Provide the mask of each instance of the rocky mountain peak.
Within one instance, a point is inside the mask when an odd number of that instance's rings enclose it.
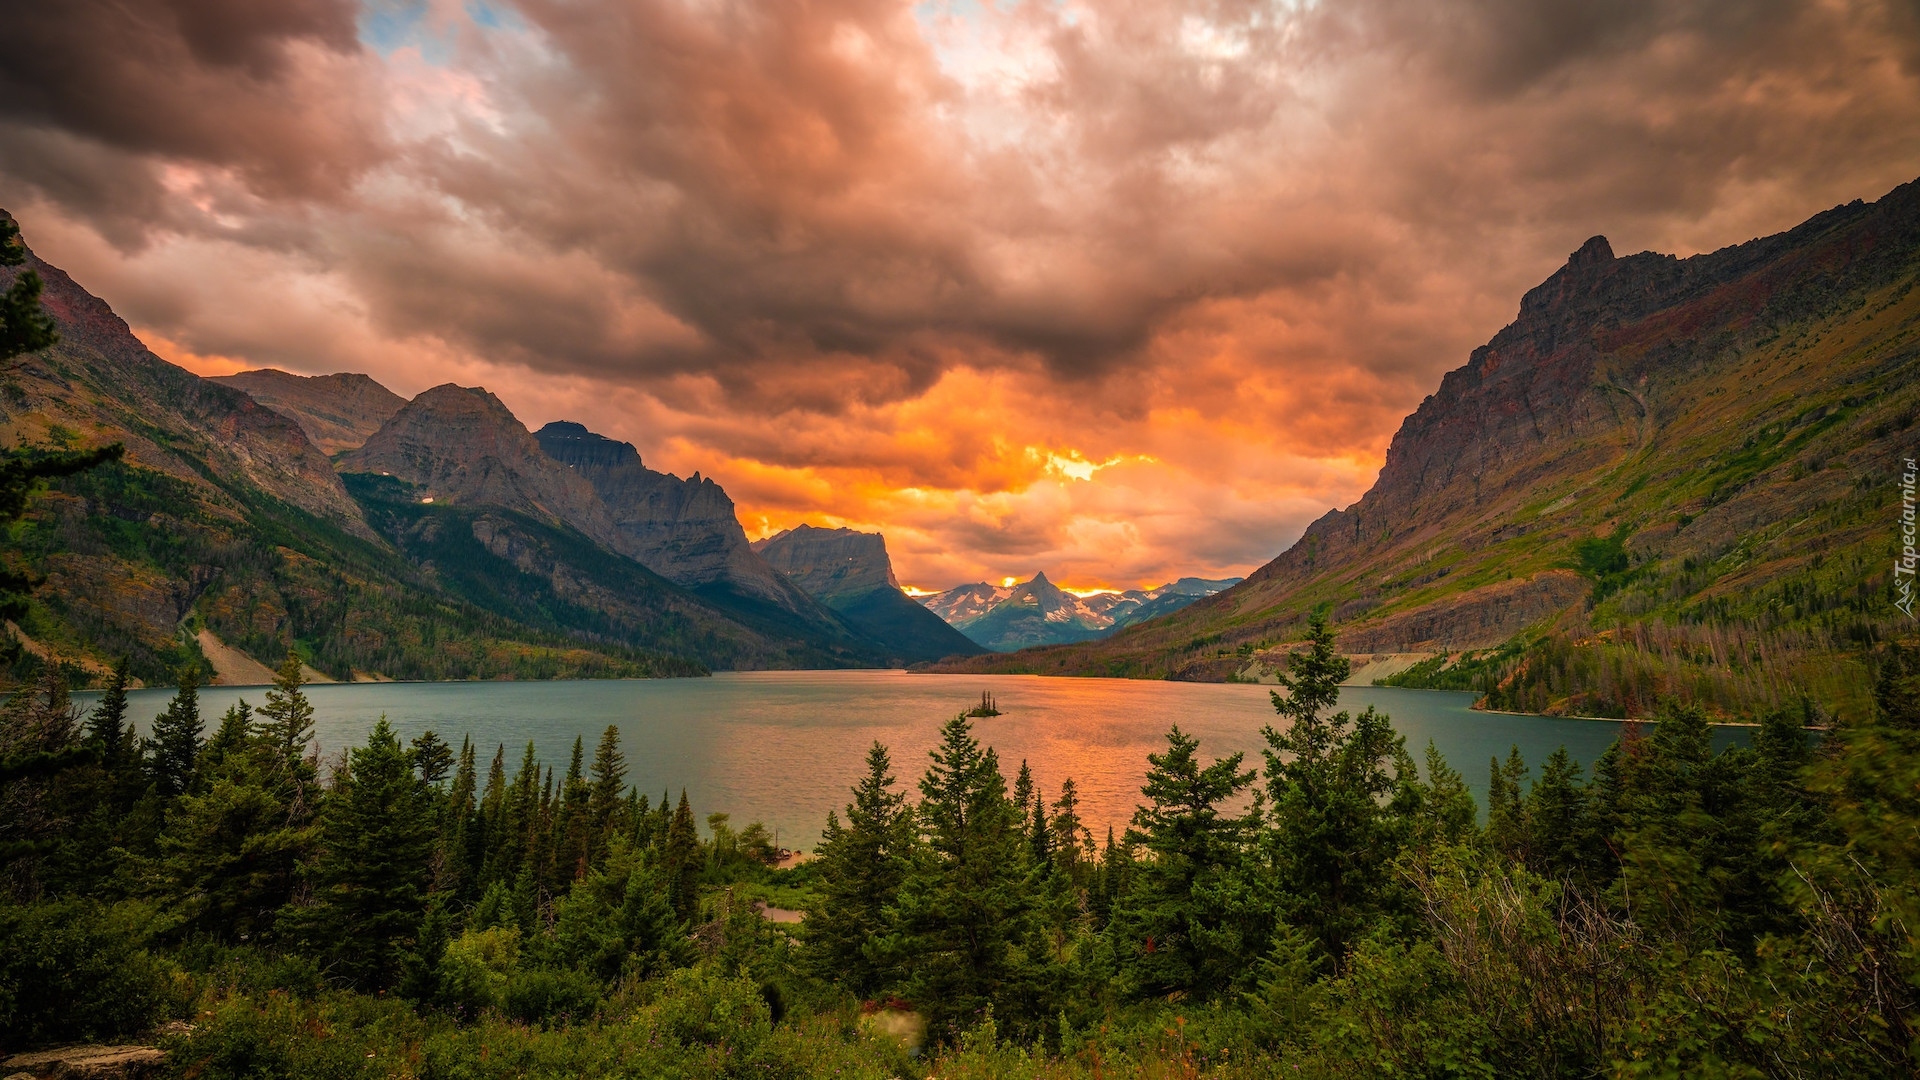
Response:
[[[599,497],[619,534],[613,546],[667,579],[693,588],[716,586],[761,601],[768,601],[809,619],[824,616],[803,590],[767,564],[750,547],[732,501],[720,485],[696,473],[686,480],[645,467],[634,445],[600,435],[573,421],[554,421],[534,435],[541,452],[585,480]]]
[[[863,594],[881,588],[899,589],[882,534],[860,532],[849,528],[823,529],[804,524],[751,544],[754,551],[812,595],[827,601],[843,595]]]
[[[341,472],[383,473],[407,481],[438,502],[500,507],[571,525],[592,538],[619,550],[619,533],[589,481],[544,453],[539,442],[499,399],[484,388],[445,384],[426,390],[403,407],[361,446],[339,459]]]
[[[271,410],[296,422],[319,449],[330,455],[358,448],[405,404],[407,400],[363,373],[303,376],[269,368],[211,377],[211,381],[237,388]]]

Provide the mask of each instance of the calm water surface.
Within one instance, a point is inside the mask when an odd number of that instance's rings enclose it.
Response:
[[[1267,687],[1076,678],[918,675],[895,671],[732,672],[695,680],[346,684],[311,686],[317,741],[328,756],[360,742],[383,713],[405,739],[431,729],[456,746],[470,735],[479,749],[483,774],[496,747],[505,744],[510,774],[530,738],[540,759],[563,774],[575,737],[583,737],[589,762],[600,733],[610,724],[619,727],[632,781],[652,797],[686,788],[698,816],[726,810],[737,825],[758,819],[778,831],[782,844],[806,848],[816,842],[827,811],[844,803],[874,739],[889,745],[903,787],[919,780],[941,724],[992,690],[1004,715],[975,721],[975,736],[997,749],[1009,781],[1025,758],[1051,799],[1066,776],[1077,781],[1089,823],[1101,836],[1109,823],[1123,828],[1138,800],[1148,752],[1161,750],[1170,724],[1199,738],[1208,757],[1243,751],[1257,764],[1261,726],[1275,719]],[[1376,707],[1389,714],[1417,759],[1430,738],[1484,799],[1488,759],[1516,744],[1534,766],[1560,745],[1588,765],[1615,739],[1617,723],[1472,712],[1471,694],[1370,687],[1342,689],[1341,708]],[[263,688],[211,687],[200,692],[209,733],[233,700],[262,704]],[[133,691],[131,713],[144,728],[172,696],[167,689]],[[90,707],[96,694],[76,696]]]

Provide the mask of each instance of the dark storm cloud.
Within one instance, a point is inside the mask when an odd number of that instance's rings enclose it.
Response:
[[[321,370],[352,356],[410,388],[483,378],[519,409],[574,410],[668,465],[722,470],[745,511],[775,528],[810,516],[902,530],[921,566],[954,578],[990,576],[997,553],[1146,580],[1280,548],[1309,520],[1365,487],[1397,422],[1587,236],[1605,232],[1618,250],[1694,251],[1738,242],[1920,175],[1920,7],[1911,0],[1627,0],[1613,4],[1472,0],[1269,3],[1250,0],[1115,0],[981,5],[954,12],[897,0],[528,0],[481,17],[453,1],[420,8],[421,42],[369,52],[353,40],[354,7],[333,3],[15,4],[19,61],[0,66],[0,202],[21,213],[23,188],[61,218],[100,280],[122,281],[128,315],[204,357],[297,356]]]
[[[47,150],[28,133],[52,131],[124,152],[234,167],[266,192],[302,196],[334,189],[375,156],[375,112],[352,77],[359,55],[351,0],[7,0],[0,12],[5,60],[0,66],[0,115],[7,123],[7,162],[20,172],[35,174]],[[103,184],[94,183],[96,205],[124,207]],[[32,178],[63,196],[43,167]]]

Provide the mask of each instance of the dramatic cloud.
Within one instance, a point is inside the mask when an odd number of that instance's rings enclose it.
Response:
[[[182,0],[8,4],[9,62],[0,68],[0,196],[40,252],[70,269],[184,364],[368,371],[405,393],[451,379],[491,386],[532,425],[564,415],[636,443],[655,466],[716,476],[733,494],[752,533],[807,521],[885,530],[904,581],[929,587],[1042,570],[1073,585],[1125,585],[1249,570],[1369,484],[1399,419],[1516,310],[1519,296],[1594,232],[1623,250],[1699,251],[1738,242],[1920,176],[1920,16],[1899,0],[1630,0],[1614,4],[1509,0],[1132,0],[975,3],[971,0],[521,0],[511,3]]]

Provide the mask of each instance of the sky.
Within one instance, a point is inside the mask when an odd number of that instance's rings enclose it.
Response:
[[[651,467],[719,480],[753,537],[803,522],[883,531],[901,581],[924,589],[1035,573],[1081,589],[1248,573],[1371,485],[1400,420],[1516,312],[1520,296],[1597,233],[1618,251],[1697,253],[1790,227],[1815,212],[1920,178],[1920,0],[1042,0],[61,0],[0,0],[0,200],[38,253],[108,300],[158,354],[206,375],[265,365],[306,374],[361,370],[405,395],[448,381],[491,388],[532,428],[563,417],[636,444]]]

